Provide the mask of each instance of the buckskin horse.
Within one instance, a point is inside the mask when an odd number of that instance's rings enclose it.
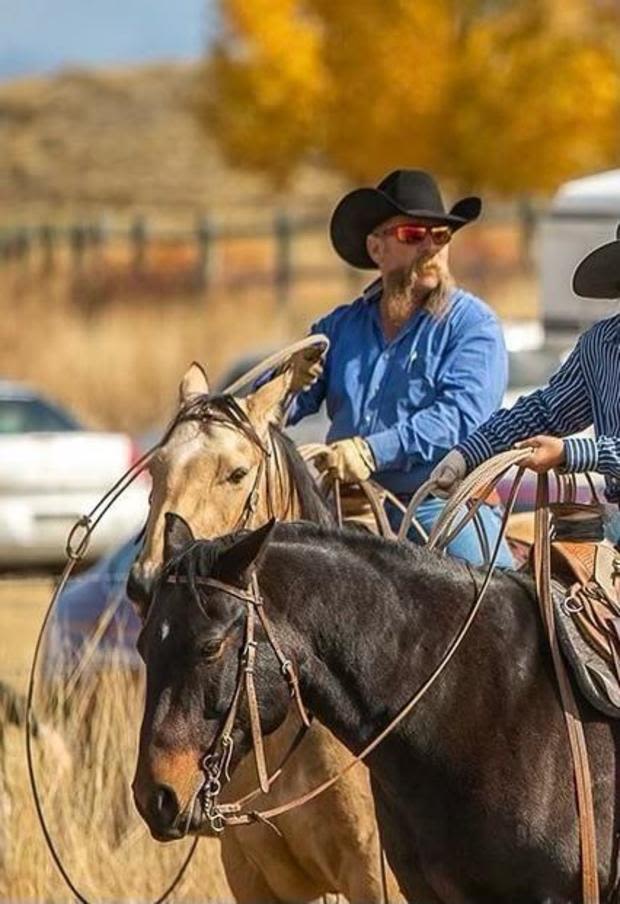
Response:
[[[148,687],[134,787],[135,801],[152,828],[163,837],[174,837],[180,826],[199,832],[205,819],[206,755],[219,758],[218,739],[240,677],[248,620],[258,602],[265,622],[257,620],[254,678],[263,732],[272,732],[286,720],[291,698],[280,671],[276,649],[295,664],[304,704],[355,754],[385,725],[432,672],[465,619],[483,579],[481,571],[427,549],[309,524],[279,524],[213,541],[195,541],[186,521],[168,514],[165,566],[139,644],[147,669]],[[368,757],[387,856],[408,902],[576,903],[580,898],[580,853],[572,764],[551,663],[529,580],[510,572],[493,576],[484,604],[453,659],[416,708]],[[584,723],[593,774],[602,900],[617,901],[616,872],[618,822],[615,788],[616,758],[614,726],[583,704]],[[149,765],[163,723],[169,735],[183,740],[170,754],[183,759],[182,781],[161,788]],[[253,744],[248,705],[244,696],[235,709],[231,773]]]
[[[199,536],[215,537],[241,527],[260,526],[273,514],[281,519],[304,519],[331,525],[332,517],[295,447],[279,430],[282,403],[287,394],[289,375],[282,374],[241,401],[229,396],[209,396],[205,373],[194,364],[184,376],[180,389],[180,408],[150,468],[153,480],[152,499],[143,548],[133,568],[128,588],[144,618],[148,612],[149,591],[162,563],[165,512],[171,509],[183,513]],[[299,812],[292,812],[278,820],[279,837],[271,828],[260,823],[226,832],[222,840],[222,856],[229,883],[238,902],[309,901],[330,892],[340,892],[353,902],[382,902],[384,897],[378,831],[368,773],[363,765],[350,773],[332,791]],[[286,775],[274,783],[269,798],[283,800],[339,771],[350,755],[329,731],[314,723],[286,764]],[[154,748],[148,756],[151,778],[159,784],[179,787],[185,768],[193,769],[166,730],[170,720],[164,719]],[[299,725],[293,714],[266,739],[267,761],[277,766],[295,742]],[[250,792],[258,785],[253,760],[249,756],[239,765],[227,794],[236,797]],[[389,901],[403,900],[389,868],[385,875]]]

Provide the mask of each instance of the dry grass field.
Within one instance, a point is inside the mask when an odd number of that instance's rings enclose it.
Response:
[[[79,890],[94,901],[154,901],[174,876],[188,850],[188,842],[167,846],[154,842],[131,804],[129,788],[136,756],[136,741],[142,703],[142,683],[112,667],[102,678],[92,678],[79,687],[70,701],[70,716],[61,718],[57,709],[47,712],[46,725],[56,729],[67,745],[72,757],[59,756],[54,738],[45,738],[37,747],[36,766],[51,831],[61,857]],[[0,900],[64,902],[72,897],[59,876],[44,845],[28,786],[23,728],[10,727],[5,730],[5,762],[12,815],[7,836],[7,850],[0,853]],[[0,679],[24,691],[32,649],[52,588],[50,579],[13,579],[0,581]],[[172,901],[223,901],[232,900],[221,866],[218,841],[203,839]],[[36,712],[49,710],[49,695],[40,684]]]

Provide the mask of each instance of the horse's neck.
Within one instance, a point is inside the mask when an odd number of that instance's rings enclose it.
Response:
[[[370,555],[351,553],[357,535],[338,541],[335,535],[321,547],[301,544],[290,547],[273,570],[269,583],[282,598],[280,605],[287,608],[287,620],[293,629],[296,644],[302,647],[302,681],[309,705],[323,723],[353,749],[364,743],[406,700],[408,695],[432,670],[465,617],[473,598],[473,584],[466,575],[450,585],[440,568],[433,574],[427,569],[417,574],[413,564],[409,571],[402,559],[402,548],[374,548]],[[294,599],[285,600],[291,574],[295,576]]]
[[[383,728],[438,666],[473,605],[477,588],[469,572],[428,551],[407,550],[370,538],[334,534],[319,544],[298,542],[288,547],[273,570],[268,591],[275,590],[294,639],[291,654],[298,648],[304,698],[320,720],[352,750],[358,750]],[[524,590],[509,586],[492,587],[465,643],[442,676],[433,694],[433,717],[440,722],[469,688],[475,687],[479,700],[493,701],[498,694],[493,682],[506,680],[505,696],[528,696],[540,670],[535,612],[524,599]],[[502,663],[512,654],[516,674],[523,676],[514,682]],[[479,715],[483,722],[487,718],[481,705]]]
[[[333,518],[305,463],[300,457],[298,462],[294,464],[287,458],[292,453],[285,451],[271,435],[269,441],[269,454],[259,488],[259,504],[254,522],[251,526],[258,527],[272,517],[276,517],[280,521],[298,521],[304,519],[320,524],[333,524]]]

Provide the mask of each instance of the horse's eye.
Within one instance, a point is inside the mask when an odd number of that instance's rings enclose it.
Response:
[[[200,658],[208,660],[217,658],[221,651],[223,646],[223,642],[220,638],[219,640],[208,641],[200,645],[198,650]]]
[[[228,480],[230,482],[236,484],[240,483],[248,474],[248,469],[243,467],[238,467],[229,475]]]

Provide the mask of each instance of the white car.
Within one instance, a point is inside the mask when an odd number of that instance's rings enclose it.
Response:
[[[138,457],[139,453],[130,437],[124,434],[85,430],[68,412],[19,383],[0,381],[0,567],[57,563],[64,560],[66,541],[71,527],[80,516],[88,513],[102,496]],[[137,532],[144,522],[148,509],[148,481],[142,474],[110,508],[93,534],[87,553],[88,558],[96,557],[114,548],[133,531]]]

